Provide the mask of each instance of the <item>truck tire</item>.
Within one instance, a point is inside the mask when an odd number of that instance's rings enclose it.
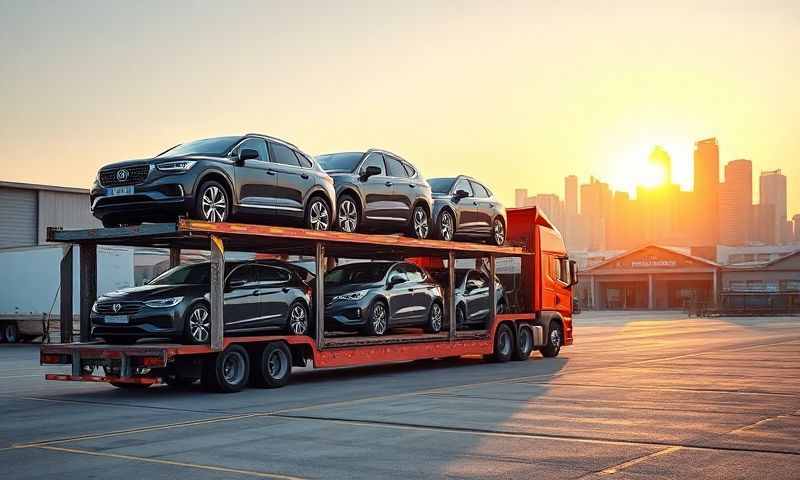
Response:
[[[3,336],[6,342],[11,343],[16,343],[18,340],[18,329],[16,323],[6,323],[3,327]]]
[[[278,388],[287,384],[291,376],[292,364],[292,356],[291,351],[287,345],[283,342],[270,342],[262,349],[254,354],[251,382],[254,386],[265,388]]]
[[[225,393],[232,393],[241,391],[246,387],[249,379],[249,357],[246,350],[241,345],[231,345],[223,351],[209,357],[204,365],[202,382],[204,387],[211,391]]]
[[[524,361],[529,358],[534,347],[533,333],[531,329],[528,325],[523,324],[519,326],[516,338],[515,347],[512,357],[512,360],[517,361]]]
[[[514,350],[514,336],[510,327],[506,324],[501,324],[497,329],[494,340],[494,348],[493,352],[489,357],[490,360],[498,363],[508,362],[511,358]]]
[[[563,330],[560,323],[556,321],[550,321],[547,344],[540,350],[543,356],[550,358],[558,356],[563,340]]]

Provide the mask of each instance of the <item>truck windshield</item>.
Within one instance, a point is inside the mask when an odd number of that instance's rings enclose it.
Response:
[[[358,284],[361,283],[376,283],[382,281],[392,264],[387,262],[363,262],[349,264],[334,268],[325,275],[325,284],[332,285],[340,285],[352,283]]]
[[[184,265],[175,267],[166,271],[149,282],[152,285],[169,285],[192,284],[210,284],[210,264],[206,262],[190,265]]]
[[[316,157],[317,161],[324,171],[329,171],[352,172],[356,167],[364,154],[360,152],[349,152],[347,153],[338,153],[322,155]]]
[[[189,155],[220,155],[224,153],[237,141],[242,137],[231,136],[227,137],[220,137],[198,140],[176,146],[158,155],[157,157],[173,157]]]
[[[456,179],[454,178],[434,178],[427,180],[430,186],[433,193],[445,194],[449,193]]]

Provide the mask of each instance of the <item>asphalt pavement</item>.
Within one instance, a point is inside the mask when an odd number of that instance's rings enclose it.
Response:
[[[332,370],[299,369],[288,387],[275,390],[250,389],[237,394],[209,394],[196,387],[179,389],[163,386],[136,393],[101,384],[44,381],[43,374],[61,369],[39,367],[36,345],[0,345],[0,479],[81,478],[215,479],[262,478],[289,479],[336,478],[649,479],[653,478],[800,479],[800,317],[688,319],[679,313],[588,312],[575,317],[575,345],[563,349],[560,357],[546,360],[536,352],[529,361],[491,364],[474,357]]]

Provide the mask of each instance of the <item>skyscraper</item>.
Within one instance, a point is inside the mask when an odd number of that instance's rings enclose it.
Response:
[[[606,233],[607,224],[610,214],[612,199],[611,191],[608,184],[591,177],[589,184],[584,184],[580,186],[580,195],[582,202],[581,215],[590,227],[588,233],[590,250],[604,250],[607,248]]]
[[[780,169],[772,171],[762,171],[759,180],[759,203],[763,205],[774,205],[775,216],[774,221],[774,238],[775,243],[784,243],[784,232],[787,219],[787,188],[786,177],[782,174]]]
[[[795,214],[793,217],[793,238],[795,242],[800,242],[800,214]]]
[[[750,160],[741,159],[728,162],[724,168],[725,175],[724,182],[720,185],[719,196],[719,243],[726,245],[743,245],[751,238],[752,195],[752,165]]]
[[[649,159],[650,163],[659,167],[663,172],[663,184],[672,184],[671,158],[666,150],[660,146],[656,146],[651,153]]]
[[[565,178],[565,201],[566,213],[568,217],[578,215],[578,178],[574,175],[570,175]]]
[[[694,159],[694,192],[697,210],[693,223],[695,227],[696,236],[693,240],[697,246],[716,245],[719,238],[719,215],[718,211],[719,181],[719,150],[716,138],[709,138],[695,142]]]

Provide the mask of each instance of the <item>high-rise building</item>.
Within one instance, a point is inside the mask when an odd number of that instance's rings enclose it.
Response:
[[[775,207],[774,230],[775,243],[783,243],[784,231],[787,220],[787,186],[786,177],[781,173],[781,169],[771,171],[762,171],[759,180],[759,203],[763,205],[772,205]]]
[[[743,245],[751,238],[752,190],[752,165],[750,160],[741,159],[728,162],[724,168],[724,182],[720,184],[719,195],[719,243],[725,245]]]
[[[752,240],[759,243],[772,244],[776,244],[775,211],[775,206],[770,204],[757,204],[752,206],[752,226],[751,230]]]
[[[793,217],[793,237],[795,242],[800,242],[800,214],[795,214]]]
[[[516,188],[515,191],[515,207],[520,208],[526,206],[528,195],[528,190],[525,188]]]
[[[650,163],[659,167],[663,172],[663,184],[672,184],[671,158],[667,151],[662,146],[656,146],[651,153],[649,159]]]
[[[696,208],[696,214],[692,222],[694,234],[693,243],[697,246],[717,244],[719,237],[718,195],[719,187],[719,149],[716,138],[709,138],[695,142],[694,159],[694,192]]]
[[[574,216],[578,214],[578,178],[574,175],[565,176],[565,207],[567,216]]]
[[[580,186],[581,209],[581,216],[584,217],[589,227],[588,235],[589,239],[589,249],[594,250],[604,250],[607,248],[606,233],[607,224],[611,210],[612,198],[611,191],[608,184],[591,177],[589,184],[584,184]]]

